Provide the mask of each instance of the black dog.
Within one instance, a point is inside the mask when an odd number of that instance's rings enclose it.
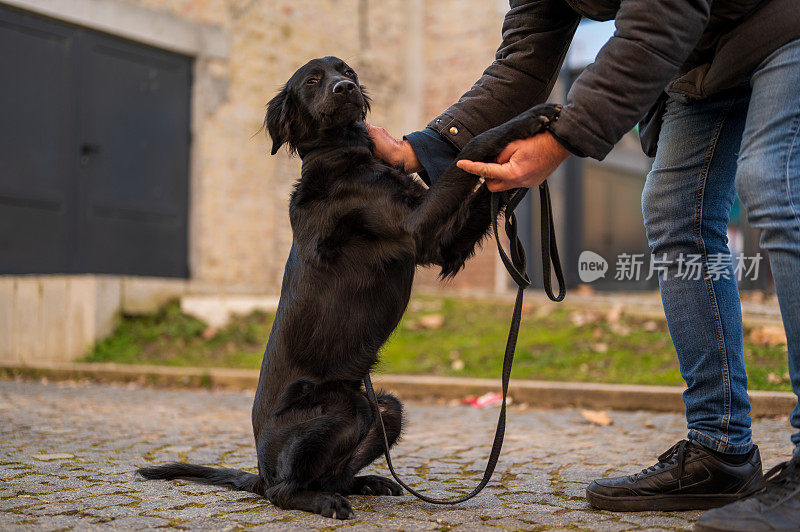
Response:
[[[352,69],[338,58],[314,59],[298,70],[268,106],[265,125],[273,141],[273,154],[285,143],[302,158],[302,172],[290,201],[290,218],[294,239],[285,269],[279,306],[264,356],[252,413],[259,474],[179,463],[140,469],[140,473],[148,479],[184,479],[253,492],[284,508],[305,510],[340,519],[353,516],[346,494],[400,495],[402,490],[394,481],[375,475],[355,476],[384,452],[375,414],[362,390],[362,379],[377,362],[378,352],[397,325],[408,303],[416,265],[439,264],[443,278],[457,274],[491,225],[490,194],[478,178],[452,165],[428,192],[411,176],[376,159],[363,121],[370,104]],[[530,137],[558,114],[554,107],[539,107],[472,140],[458,157],[490,161],[512,140]],[[402,406],[394,396],[381,393],[377,399],[391,445],[401,434]]]

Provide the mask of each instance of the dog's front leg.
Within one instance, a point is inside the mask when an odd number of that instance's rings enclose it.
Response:
[[[458,271],[462,262],[471,255],[475,244],[484,235],[492,220],[487,214],[489,207],[488,192],[483,186],[473,193],[479,181],[479,176],[465,172],[453,163],[430,189],[420,206],[412,211],[405,221],[406,228],[415,238],[419,261],[443,265],[443,275],[451,275]],[[493,161],[506,146],[513,141],[530,137],[544,130],[549,123],[557,118],[561,106],[549,105],[539,105],[504,124],[485,132],[471,140],[457,156],[457,160]],[[454,253],[446,251],[453,245],[462,248]],[[464,203],[469,197],[469,204]]]
[[[476,246],[486,235],[491,225],[492,220],[491,205],[491,194],[484,183],[462,205],[448,224],[444,225],[434,240],[438,247],[432,253],[436,258],[436,264],[441,266],[441,278],[451,277],[458,273],[470,257],[474,254]],[[501,195],[500,210],[505,206],[505,195]]]

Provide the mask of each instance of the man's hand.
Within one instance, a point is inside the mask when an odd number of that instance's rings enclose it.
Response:
[[[530,138],[512,142],[498,155],[496,163],[475,162],[464,159],[458,161],[457,166],[463,170],[484,177],[488,190],[495,192],[524,187],[530,188],[535,187],[542,183],[570,154],[551,134],[543,132]]]
[[[366,124],[369,133],[375,145],[374,152],[376,156],[392,166],[402,168],[405,172],[412,173],[417,172],[422,169],[421,165],[409,142],[405,140],[396,140],[384,127],[378,127]]]

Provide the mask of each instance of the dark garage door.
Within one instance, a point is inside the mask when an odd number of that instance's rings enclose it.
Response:
[[[0,274],[49,273],[95,273],[187,277],[187,233],[190,87],[192,59],[8,8],[0,8]]]

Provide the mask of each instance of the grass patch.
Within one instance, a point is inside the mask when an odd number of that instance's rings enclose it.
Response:
[[[663,320],[652,320],[625,313],[618,317],[612,312],[581,311],[547,302],[527,305],[517,347],[513,374],[516,378],[568,381],[678,385],[682,383],[673,346]],[[379,371],[384,373],[423,374],[499,378],[512,307],[510,302],[449,297],[414,296],[401,323],[382,352]],[[236,318],[212,336],[203,322],[182,313],[177,303],[171,303],[154,313],[143,316],[125,316],[112,335],[96,345],[85,361],[182,366],[255,368],[259,367],[274,315],[260,312]],[[764,346],[745,341],[745,353],[751,389],[789,391],[786,345]],[[432,317],[444,319],[439,327],[425,328],[424,323]]]

